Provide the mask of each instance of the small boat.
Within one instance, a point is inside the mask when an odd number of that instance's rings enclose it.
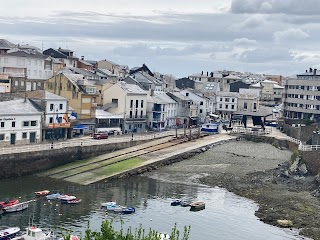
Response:
[[[52,232],[44,232],[39,228],[35,226],[31,226],[27,228],[26,229],[26,233],[20,236],[16,237],[10,240],[50,240],[54,237],[53,236]]]
[[[182,207],[189,207],[191,203],[191,202],[186,200],[182,200],[180,204]]]
[[[101,203],[101,208],[103,208],[109,206],[115,206],[116,204],[116,202],[112,201],[109,202]]]
[[[201,130],[202,132],[215,133],[219,133],[220,131],[220,127],[219,129],[220,123],[216,122],[209,122],[211,123],[206,123],[202,125]]]
[[[127,208],[127,207],[119,205],[118,206],[114,206],[116,207],[112,210],[115,212],[116,212],[120,213],[124,211],[123,210]]]
[[[199,211],[205,209],[205,203],[203,202],[194,202],[190,204],[190,211]]]
[[[39,191],[35,192],[35,195],[38,196],[45,196],[49,194],[51,192],[48,190],[41,190],[43,191]]]
[[[74,200],[77,198],[75,196],[67,195],[62,195],[57,198],[62,202],[60,203],[67,203],[67,201]]]
[[[13,205],[3,208],[3,210],[5,213],[9,213],[14,212],[22,211],[28,208],[29,204],[29,202],[33,202],[35,200],[31,200],[31,201],[24,202]]]
[[[55,193],[53,194],[48,195],[45,197],[49,200],[55,200],[59,198],[61,196],[63,196],[59,193]]]
[[[105,207],[107,211],[114,211],[114,209],[118,206],[116,205],[108,205]]]
[[[15,227],[6,229],[0,231],[0,240],[10,240],[11,238],[16,236],[16,235],[20,230],[20,228],[18,227]]]
[[[15,200],[9,200],[4,202],[0,202],[0,209],[3,208],[14,205],[19,203],[19,200],[17,199],[13,199]]]
[[[77,199],[68,200],[64,203],[71,204],[76,204],[81,203],[82,199],[76,198]]]
[[[175,201],[174,199],[171,203],[171,206],[177,206],[181,204],[181,200],[177,199]]]
[[[135,208],[133,207],[128,207],[130,208],[126,208],[122,210],[122,213],[125,214],[130,214],[135,213]]]

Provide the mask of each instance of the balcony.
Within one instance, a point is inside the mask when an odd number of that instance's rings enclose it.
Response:
[[[125,118],[126,121],[146,121],[147,117],[147,115],[142,115],[134,116],[136,115],[129,116],[131,115],[126,115]]]

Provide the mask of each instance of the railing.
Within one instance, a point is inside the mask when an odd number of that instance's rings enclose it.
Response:
[[[131,136],[125,136],[123,135],[119,137],[111,137],[107,139],[102,139],[98,140],[89,138],[83,139],[71,140],[63,142],[56,142],[45,144],[41,144],[27,145],[12,147],[6,147],[0,148],[0,155],[5,154],[41,151],[55,149],[61,149],[71,147],[79,147],[86,146],[101,145],[111,143],[130,142],[132,138]],[[174,131],[166,131],[152,134],[144,135],[134,135],[133,141],[148,140],[155,139],[169,136],[173,136],[177,133]],[[191,129],[191,133],[193,134],[197,133],[197,129]],[[183,134],[182,128],[178,130],[179,135]],[[189,135],[189,129],[186,129],[186,134]]]
[[[299,150],[302,151],[307,151],[320,150],[320,145],[301,145],[303,144],[299,145]]]
[[[243,134],[260,135],[268,134],[271,133],[271,128],[265,128],[264,130],[259,128],[250,128],[238,127],[234,127],[231,131],[232,133]]]

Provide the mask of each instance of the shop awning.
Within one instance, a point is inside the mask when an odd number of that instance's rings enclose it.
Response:
[[[75,125],[73,128],[75,130],[86,129],[88,128],[84,125]]]

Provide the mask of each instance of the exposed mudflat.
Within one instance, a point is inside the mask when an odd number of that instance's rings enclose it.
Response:
[[[196,184],[203,184],[211,186],[221,186],[237,194],[254,200],[258,203],[260,207],[256,214],[262,221],[274,225],[279,225],[276,220],[289,220],[292,222],[291,226],[300,230],[300,234],[310,237],[316,240],[320,238],[320,202],[318,198],[312,196],[310,193],[318,187],[315,182],[312,176],[303,177],[291,176],[286,176],[284,173],[288,168],[292,152],[288,150],[281,150],[269,144],[263,143],[256,143],[245,141],[233,141],[221,145],[215,146],[207,151],[196,155],[185,160],[162,168],[158,170],[148,174],[155,178],[160,177],[169,181],[182,182],[186,182]]]

